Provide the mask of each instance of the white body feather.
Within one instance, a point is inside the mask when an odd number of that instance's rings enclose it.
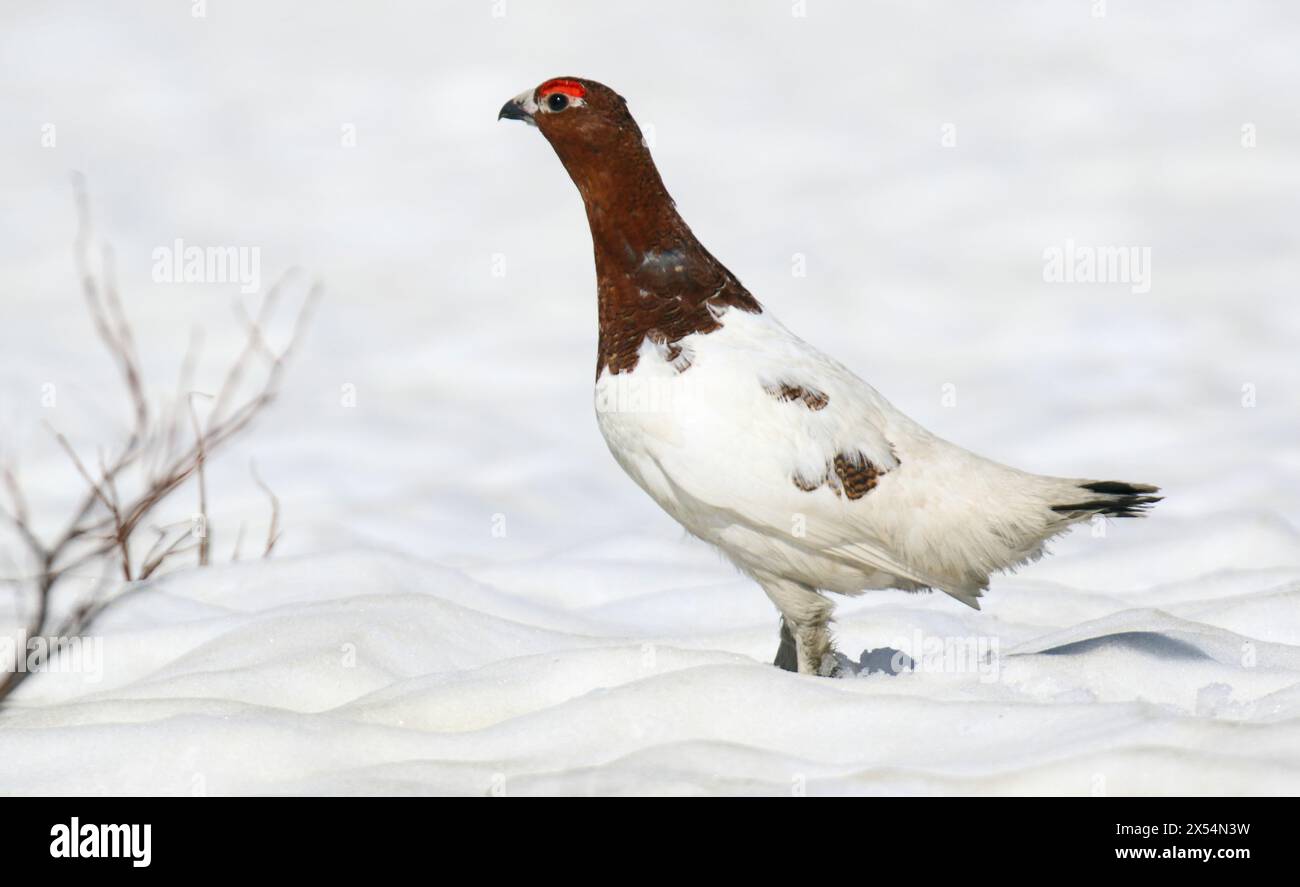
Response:
[[[783,581],[848,595],[879,588],[937,588],[974,607],[992,572],[1016,566],[1041,554],[1043,542],[1080,518],[1052,512],[1051,505],[1079,499],[1078,481],[1033,475],[987,460],[934,436],[899,411],[846,368],[793,335],[771,316],[730,309],[718,315],[723,327],[708,334],[691,334],[677,343],[681,354],[646,340],[633,371],[616,374],[604,370],[596,382],[597,422],[617,462],[662,508],[696,536],[719,547],[738,567],[759,579],[769,591]],[[821,478],[837,453],[860,452],[883,472],[874,488],[855,500],[836,490],[835,475],[811,492],[798,487],[794,477]],[[774,396],[769,390],[786,383],[824,393],[828,401],[821,410]]]

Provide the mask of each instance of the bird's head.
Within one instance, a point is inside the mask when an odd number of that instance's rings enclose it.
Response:
[[[574,77],[561,77],[550,79],[510,100],[500,110],[498,119],[520,120],[539,129],[551,144],[585,197],[591,189],[599,187],[607,177],[629,173],[647,166],[653,169],[641,132],[628,110],[624,98],[607,86],[591,80]]]
[[[607,366],[615,373],[635,366],[641,343],[660,334],[669,345],[690,332],[708,332],[719,327],[717,312],[733,306],[754,314],[762,309],[738,280],[699,243],[676,209],[651,158],[648,147],[623,98],[607,86],[580,77],[553,78],[505,103],[497,119],[518,119],[537,127],[550,143],[583,197],[593,242],[601,326],[597,373]]]
[[[631,122],[625,100],[610,88],[594,81],[573,77],[561,77],[550,79],[506,102],[499,112],[498,119],[517,119],[539,128],[548,139],[565,138],[598,138],[602,131],[616,129]]]

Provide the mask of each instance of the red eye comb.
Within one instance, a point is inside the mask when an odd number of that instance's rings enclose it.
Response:
[[[553,93],[562,93],[571,97],[578,98],[585,96],[587,90],[581,83],[575,80],[563,78],[557,78],[545,82],[539,89],[539,95],[543,97]]]

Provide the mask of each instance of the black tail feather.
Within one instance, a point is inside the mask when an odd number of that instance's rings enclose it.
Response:
[[[1081,488],[1098,493],[1114,495],[1132,495],[1153,493],[1159,490],[1158,486],[1143,484],[1135,484],[1113,481],[1096,481],[1080,484]]]
[[[1096,481],[1079,484],[1079,488],[1108,498],[1096,498],[1069,504],[1055,505],[1051,507],[1053,511],[1064,514],[1098,514],[1117,517],[1140,517],[1163,498],[1152,494],[1160,491],[1157,486],[1142,484],[1135,484],[1113,481]]]

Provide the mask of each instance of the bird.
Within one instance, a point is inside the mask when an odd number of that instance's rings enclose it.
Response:
[[[939,591],[976,610],[992,576],[1038,559],[1050,539],[1095,516],[1141,517],[1161,498],[1155,485],[1034,474],[992,461],[940,438],[909,418],[851,370],[790,332],[701,244],[676,209],[624,97],[594,79],[554,77],[504,103],[497,119],[519,120],[540,130],[580,192],[590,228],[597,281],[598,324],[595,399],[597,424],[616,462],[659,506],[694,536],[714,546],[763,589],[779,613],[776,666],[806,675],[841,676],[852,662],[834,648],[832,594],[855,596],[872,590]]]

